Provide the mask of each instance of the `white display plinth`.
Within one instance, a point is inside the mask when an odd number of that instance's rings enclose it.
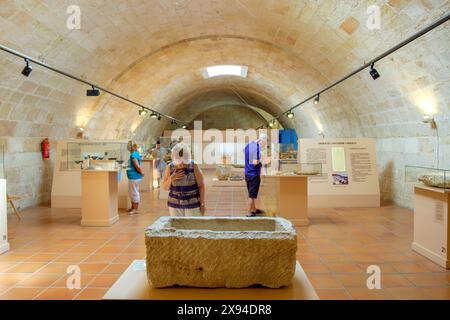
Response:
[[[353,138],[331,139],[299,139],[299,147],[300,163],[322,163],[322,175],[310,178],[308,182],[308,204],[310,208],[345,207],[380,207],[380,195],[377,164],[376,159],[375,140],[364,138]]]
[[[296,226],[306,226],[309,224],[308,213],[308,180],[309,176],[287,176],[265,175],[261,175],[261,181],[260,194],[257,201],[257,207],[265,211],[267,215],[281,217],[289,220]]]
[[[159,199],[163,200],[167,200],[168,199],[169,191],[164,189],[163,187],[160,187],[158,191],[159,197],[158,195]]]
[[[254,287],[238,289],[216,288],[194,288],[190,287],[152,288],[148,283],[146,272],[145,260],[135,260],[108,291],[103,298],[106,300],[124,300],[128,299],[135,300],[317,300],[319,299],[313,287],[307,277],[300,264],[297,261],[295,274],[291,286],[276,289],[261,287]]]
[[[449,222],[450,200],[450,192],[443,189],[423,186],[415,186],[414,209],[414,239],[412,245],[412,249],[441,266],[448,269],[450,268],[450,256],[448,251],[450,227]]]
[[[1,254],[9,250],[9,245],[7,233],[7,197],[6,180],[4,179],[0,179],[0,235],[0,254]]]
[[[82,215],[81,226],[110,226],[118,221],[118,194],[117,171],[84,170],[82,173]]]

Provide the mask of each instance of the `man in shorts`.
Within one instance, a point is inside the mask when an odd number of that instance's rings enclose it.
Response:
[[[252,141],[248,144],[246,146],[244,150],[245,154],[245,177],[248,193],[248,213],[247,217],[253,217],[263,213],[262,211],[256,208],[256,201],[258,194],[261,180],[260,177],[262,164],[261,163],[261,148],[265,148],[267,145],[267,134],[262,133],[256,141]]]

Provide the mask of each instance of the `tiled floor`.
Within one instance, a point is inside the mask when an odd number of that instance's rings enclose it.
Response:
[[[145,251],[143,230],[159,216],[169,214],[164,201],[157,199],[156,193],[144,193],[141,214],[131,217],[121,213],[119,222],[113,226],[104,228],[80,227],[80,210],[50,209],[46,207],[31,208],[22,213],[23,218],[20,222],[12,215],[8,221],[11,251],[0,256],[0,299],[101,299],[108,289],[134,259],[144,259]],[[392,206],[388,206],[378,209],[320,209],[310,210],[311,224],[307,227],[298,228],[298,258],[321,299],[450,299],[450,272],[415,253],[410,248],[412,237],[412,211]],[[207,195],[208,215],[245,215],[245,188],[209,188]],[[368,290],[366,284],[368,276],[366,272],[367,266],[376,264],[381,268],[381,290]],[[81,289],[67,289],[67,268],[71,265],[78,265],[81,270]]]

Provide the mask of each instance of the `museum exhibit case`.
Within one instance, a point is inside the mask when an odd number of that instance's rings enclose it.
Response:
[[[1,254],[9,250],[9,246],[7,230],[7,187],[4,168],[4,145],[0,143],[0,254]]]
[[[86,170],[92,171],[97,170],[116,171],[118,186],[118,204],[119,208],[126,208],[129,206],[126,170],[128,165],[129,154],[128,147],[128,141],[124,140],[98,141],[99,140],[62,140],[57,142],[56,149],[55,170],[54,168],[51,198],[51,204],[52,208],[82,208],[82,177],[81,173]]]
[[[450,207],[450,170],[415,166],[405,166],[405,183],[410,184],[414,189],[414,237],[412,245],[412,249],[441,266],[448,269],[450,268],[450,256],[448,250],[450,242],[449,234],[450,232],[450,223],[449,219]]]
[[[378,175],[378,169],[376,157],[375,140],[367,138],[325,138],[323,139],[299,139],[299,162],[312,163],[322,163],[322,174],[311,178],[308,183],[309,193],[309,207],[314,208],[341,207],[380,207],[380,191]]]
[[[271,171],[266,168],[262,169],[260,190],[257,201],[257,207],[261,208],[269,216],[278,216],[289,220],[297,226],[304,226],[309,224],[308,213],[308,180],[313,177],[322,175],[322,163],[289,163],[280,162],[275,166],[280,170]]]

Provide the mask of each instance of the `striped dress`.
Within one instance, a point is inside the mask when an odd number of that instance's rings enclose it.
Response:
[[[195,178],[194,167],[194,162],[192,161],[185,169],[186,173],[182,179],[172,181],[168,197],[168,207],[180,209],[192,209],[200,207],[200,193],[198,185]],[[172,162],[169,165],[171,175],[175,170],[175,166]]]

